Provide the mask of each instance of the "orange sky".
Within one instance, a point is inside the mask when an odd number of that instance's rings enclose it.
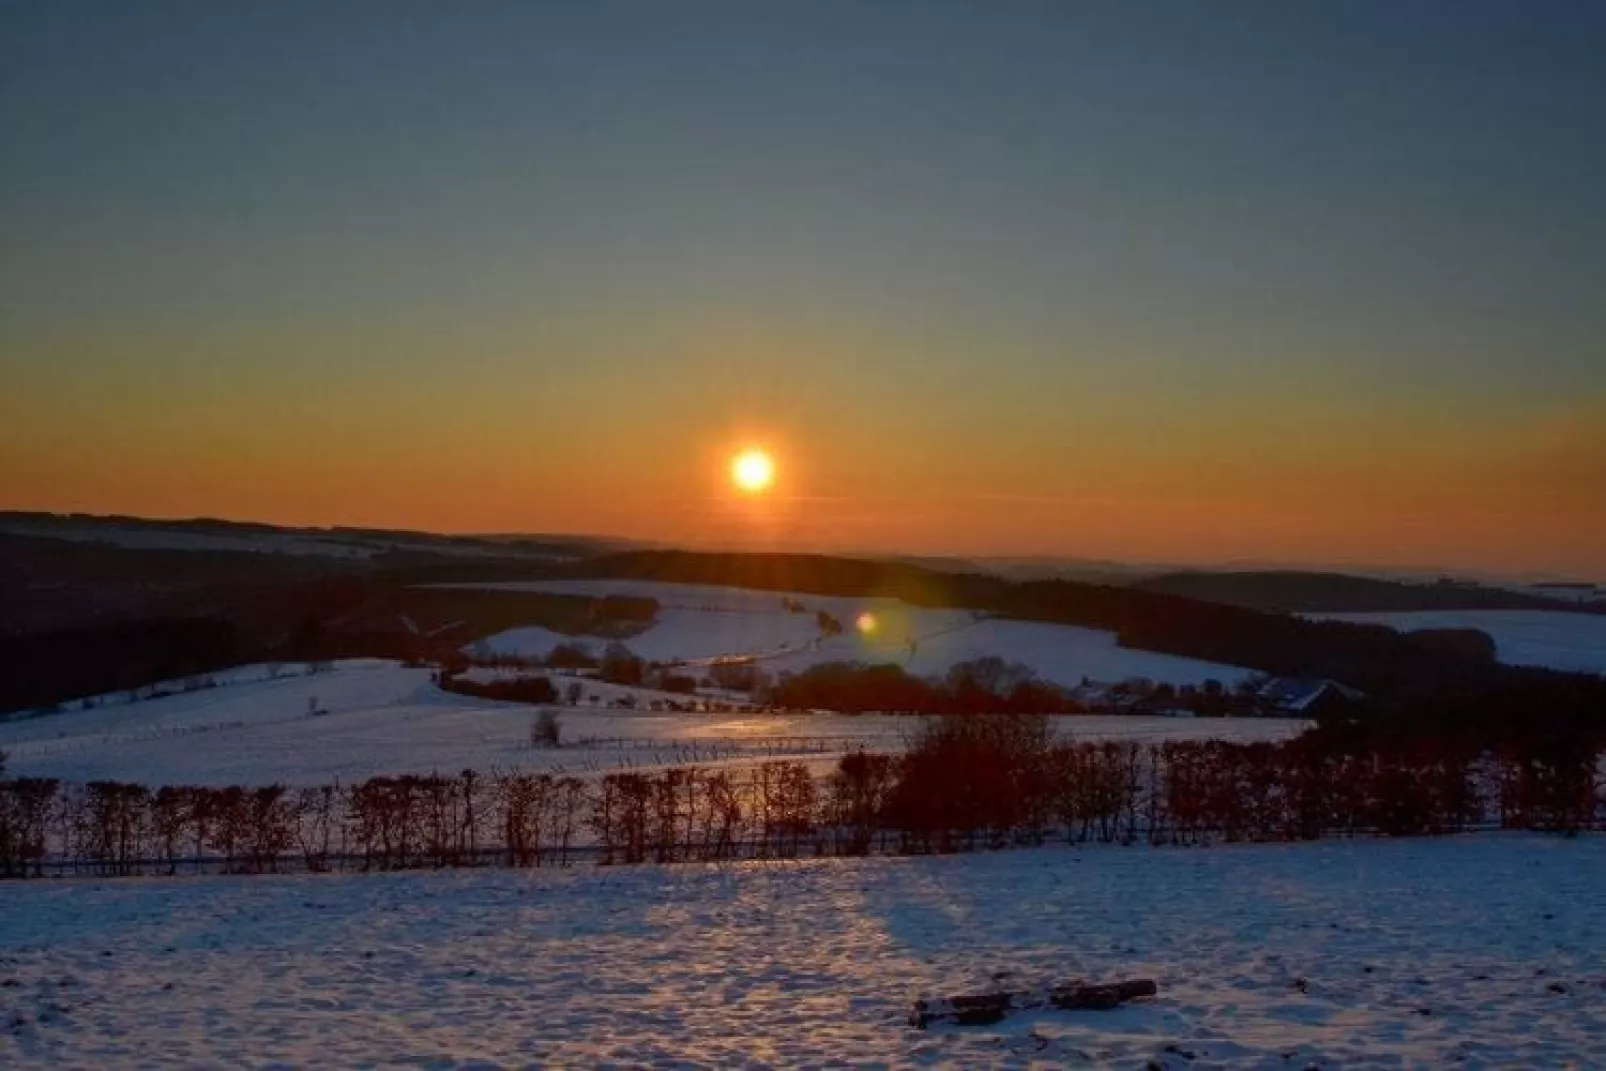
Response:
[[[595,4],[422,5],[398,19],[383,5],[254,5],[248,15],[124,3],[84,18],[69,5],[22,5],[1,15],[0,128],[0,507],[479,531],[591,532],[681,543],[1132,559],[1380,564],[1606,575],[1606,154],[1602,8],[1375,4],[1318,14],[1252,2],[1230,20],[1202,5],[924,4],[921,19],[889,4],[702,4]],[[767,500],[734,506],[723,480],[728,454],[751,441],[776,451],[782,478]]]
[[[746,388],[714,391],[708,405],[671,384],[642,398],[601,399],[516,384],[487,394],[444,385],[422,390],[394,384],[352,395],[290,388],[246,394],[166,391],[163,399],[143,397],[137,384],[106,383],[84,391],[75,406],[6,403],[1,430],[0,502],[16,508],[182,517],[204,515],[311,525],[348,524],[462,532],[589,532],[679,543],[1003,555],[1062,555],[1172,561],[1254,560],[1598,573],[1606,569],[1606,441],[1593,414],[1478,425],[1473,435],[1407,410],[1363,418],[1338,408],[1324,421],[1307,406],[1291,419],[1268,419],[1259,405],[1153,417],[1122,401],[1040,406],[1019,397],[1007,418],[993,406],[939,405],[845,392],[839,404]],[[778,484],[762,497],[743,499],[726,486],[729,457],[746,444],[770,448],[780,468]]]

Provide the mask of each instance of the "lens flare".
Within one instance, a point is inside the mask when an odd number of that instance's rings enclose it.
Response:
[[[879,622],[874,614],[867,611],[859,614],[854,625],[860,634],[867,636],[873,635],[879,627]]]

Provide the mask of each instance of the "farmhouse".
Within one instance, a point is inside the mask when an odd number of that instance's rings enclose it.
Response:
[[[1333,680],[1316,678],[1274,677],[1261,687],[1257,696],[1264,708],[1277,715],[1314,718],[1346,708],[1364,698],[1364,693]]]

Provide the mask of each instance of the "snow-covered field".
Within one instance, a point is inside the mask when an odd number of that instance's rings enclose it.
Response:
[[[1606,673],[1606,615],[1535,610],[1490,610],[1482,611],[1434,611],[1324,614],[1311,617],[1385,625],[1400,631],[1431,629],[1478,629],[1489,635],[1496,645],[1498,659],[1504,663],[1601,674]]]
[[[850,1066],[1271,1068],[1440,1066],[1554,1068],[1606,1065],[1606,839],[1484,834],[1456,839],[1146,850],[1057,848],[949,857],[637,868],[9,884],[0,919],[0,1067],[249,1067]],[[991,1026],[914,1030],[904,1020],[913,999],[1071,979],[1156,978],[1159,998],[1108,1012],[1033,1011]]]
[[[769,670],[799,670],[824,661],[894,662],[918,676],[942,675],[954,664],[992,654],[1028,664],[1044,679],[1069,687],[1087,677],[1108,683],[1137,678],[1180,685],[1215,679],[1229,684],[1251,673],[1239,667],[1119,647],[1114,633],[1088,628],[982,617],[971,611],[914,607],[897,599],[832,597],[725,587],[618,580],[596,580],[468,585],[503,590],[539,591],[596,596],[625,595],[655,598],[662,608],[653,627],[626,641],[631,650],[650,661],[700,663],[731,657],[755,658]],[[518,628],[491,636],[470,648],[480,653],[537,656],[576,639],[538,628]],[[828,612],[846,627],[843,635],[822,639],[814,612]],[[807,613],[787,612],[785,599],[802,604]],[[868,631],[855,627],[864,614],[873,625]]]
[[[260,666],[218,677],[235,683],[131,704],[121,703],[0,724],[0,748],[10,754],[9,768],[16,774],[80,780],[112,779],[154,784],[320,784],[381,774],[521,767],[584,774],[619,768],[793,757],[827,761],[855,747],[898,749],[914,727],[909,718],[874,716],[657,713],[584,706],[563,711],[565,748],[533,751],[527,744],[534,708],[444,693],[430,682],[430,672],[378,659],[336,663],[330,672],[270,679]],[[1249,740],[1282,739],[1298,733],[1305,723],[1281,719],[1186,719],[1099,716],[1058,719],[1065,735],[1152,740],[1212,736]],[[588,680],[584,692],[603,701],[634,691],[642,704],[663,693],[619,688]]]

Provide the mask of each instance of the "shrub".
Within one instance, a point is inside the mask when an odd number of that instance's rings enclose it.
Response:
[[[712,686],[731,691],[751,692],[765,686],[765,675],[757,666],[750,662],[719,662],[709,668],[708,676]]]
[[[660,678],[659,686],[661,690],[679,694],[694,694],[697,689],[697,679],[691,676],[671,674],[665,674]]]
[[[848,854],[861,855],[867,853],[877,832],[883,828],[888,796],[891,790],[896,767],[892,755],[852,752],[843,756],[829,782],[832,821],[844,832],[843,850]]]
[[[943,694],[926,681],[910,676],[900,667],[892,664],[822,663],[795,675],[781,677],[768,691],[768,700],[776,706],[792,709],[824,709],[853,713],[873,711],[909,713],[928,713],[942,709]]]
[[[561,716],[555,709],[548,708],[540,711],[532,722],[530,730],[530,744],[532,748],[556,748],[561,746],[562,721]]]
[[[539,705],[557,703],[559,694],[550,679],[544,676],[519,677],[482,683],[464,680],[458,677],[444,676],[439,680],[439,687],[446,691],[499,701],[520,702]]]
[[[1029,833],[1046,819],[1053,782],[1054,735],[1046,718],[1034,715],[1003,714],[983,718],[951,715],[923,723],[898,766],[897,781],[887,802],[888,820],[920,845],[942,849],[955,847],[952,837],[957,833],[971,839],[985,829],[995,843],[1012,831]]]
[[[638,686],[643,683],[646,672],[646,663],[622,644],[610,642],[598,667],[598,677],[605,682],[627,686]]]

